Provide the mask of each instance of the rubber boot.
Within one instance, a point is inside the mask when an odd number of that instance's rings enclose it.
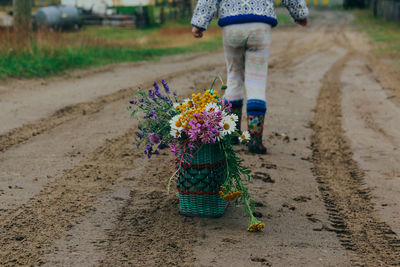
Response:
[[[241,132],[241,125],[242,111],[242,107],[238,108],[233,108],[231,109],[232,113],[238,116],[237,128],[236,130],[239,134],[240,136]],[[231,144],[234,145],[238,145],[240,144],[239,140],[240,139],[235,137],[231,139]]]
[[[256,116],[248,115],[247,118],[248,124],[248,128],[251,138],[248,144],[248,148],[249,152],[259,154],[264,154],[268,153],[266,148],[262,143],[263,132],[264,120],[265,116],[264,115]]]

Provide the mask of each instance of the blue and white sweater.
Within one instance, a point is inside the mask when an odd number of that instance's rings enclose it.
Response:
[[[192,25],[201,29],[206,30],[209,24],[218,10],[219,17],[218,24],[222,27],[226,25],[253,22],[260,22],[269,24],[273,27],[277,25],[277,20],[273,0],[198,0],[191,22]],[[304,0],[282,0],[281,4],[287,8],[290,14],[294,19],[299,20],[305,19],[308,15],[308,9]]]

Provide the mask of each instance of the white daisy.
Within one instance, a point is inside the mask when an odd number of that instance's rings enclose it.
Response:
[[[250,139],[250,135],[248,131],[244,131],[239,137],[239,141],[242,143],[245,143],[249,141]]]
[[[219,141],[217,142],[221,141],[224,135],[222,135],[222,132],[219,132],[215,137],[216,141]]]
[[[227,117],[223,119],[220,125],[221,125],[222,129],[222,136],[227,135],[225,134],[230,134],[234,132],[236,128],[236,123],[231,119],[228,117]]]
[[[220,108],[217,103],[212,102],[208,102],[210,103],[207,103],[205,107],[205,111],[209,112],[216,111],[216,112],[220,110]]]
[[[232,120],[232,121],[237,122],[239,118],[238,117],[236,114],[231,114],[227,116]]]
[[[180,117],[180,115],[175,115],[170,121],[170,125],[171,129],[177,129],[181,128],[181,126],[177,125],[177,123]]]
[[[181,132],[180,129],[176,129],[172,128],[170,132],[170,135],[174,137],[175,138],[177,138],[181,136]]]

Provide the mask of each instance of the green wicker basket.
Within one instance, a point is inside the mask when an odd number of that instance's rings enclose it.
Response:
[[[179,194],[180,213],[187,216],[202,217],[219,217],[223,215],[228,204],[228,202],[220,197],[219,193],[220,187],[224,182],[226,167],[224,154],[221,150],[218,143],[202,145],[197,151],[189,151],[193,155],[193,159],[189,156],[189,152],[185,154],[183,163],[178,173],[178,180],[177,182]]]

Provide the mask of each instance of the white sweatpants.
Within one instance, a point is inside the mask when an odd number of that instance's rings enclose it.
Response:
[[[227,100],[234,101],[243,100],[246,89],[247,100],[255,100],[259,102],[263,101],[266,102],[266,90],[269,50],[271,42],[271,25],[264,23],[245,23],[241,24],[235,24],[222,27],[224,49],[227,68],[227,89],[224,96]]]

